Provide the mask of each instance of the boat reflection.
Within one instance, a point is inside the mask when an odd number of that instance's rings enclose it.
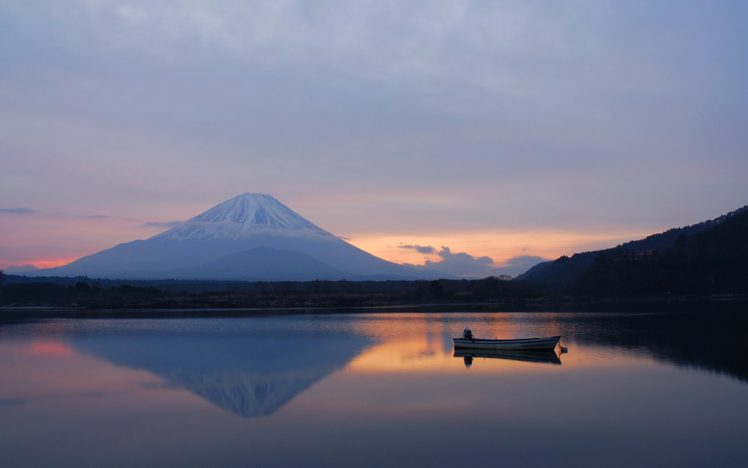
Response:
[[[558,365],[562,364],[560,357],[555,351],[549,350],[528,351],[508,350],[475,350],[455,349],[453,357],[458,358],[463,358],[466,369],[472,366],[474,358],[497,359],[509,360],[526,362]]]

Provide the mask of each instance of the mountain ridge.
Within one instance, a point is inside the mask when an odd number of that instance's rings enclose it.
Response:
[[[639,294],[653,294],[659,291],[678,293],[716,291],[720,288],[730,292],[743,291],[748,285],[747,271],[742,265],[748,264],[748,205],[721,216],[691,225],[671,229],[607,249],[577,253],[570,257],[564,256],[552,261],[539,264],[517,277],[517,280],[558,291],[582,294],[634,295]]]
[[[246,192],[222,202],[179,225],[144,240],[137,240],[121,244],[78,259],[61,267],[34,271],[32,276],[83,276],[113,279],[203,279],[207,280],[228,279],[211,263],[222,259],[233,268],[232,278],[245,277],[255,280],[316,279],[430,279],[448,276],[438,272],[424,271],[384,260],[354,246],[312,223],[270,195]],[[277,254],[273,257],[256,252],[253,258],[245,258],[246,274],[240,273],[241,259],[230,260],[226,257],[259,248],[269,249]],[[306,272],[300,276],[298,271],[302,262]],[[319,267],[318,275],[310,268],[314,263]],[[274,273],[263,274],[263,269]]]

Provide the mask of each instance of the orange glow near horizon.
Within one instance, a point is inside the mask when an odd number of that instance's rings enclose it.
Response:
[[[33,266],[40,269],[53,268],[65,265],[81,257],[68,257],[66,258],[33,259],[10,262],[3,262],[5,268],[10,267]]]
[[[80,257],[70,257],[68,258],[61,258],[41,260],[35,260],[28,263],[38,268],[52,268],[60,266],[65,265],[75,260]]]
[[[347,234],[350,243],[378,257],[397,263],[423,264],[426,260],[437,261],[441,260],[436,253],[443,246],[449,247],[453,253],[464,252],[476,257],[487,256],[492,258],[495,266],[503,266],[511,258],[524,255],[536,256],[550,259],[585,251],[613,247],[623,242],[645,237],[649,232],[627,229],[587,230],[581,231],[537,229],[485,229],[481,230],[413,233],[409,232],[364,232]],[[76,241],[61,255],[42,256],[52,252],[39,253],[36,257],[24,257],[23,254],[34,255],[29,246],[24,246],[24,252],[16,258],[0,258],[0,269],[5,268],[31,265],[37,268],[53,268],[67,264],[81,257],[112,246],[129,238],[147,238],[146,229],[117,231],[117,237],[102,234],[103,226],[95,226],[96,242],[87,243],[81,242],[85,236],[78,231],[69,233]],[[411,249],[400,248],[406,244],[432,246],[436,251],[432,254],[423,254]],[[38,234],[23,242],[41,242]],[[93,225],[94,221],[86,220],[83,225]]]
[[[391,336],[398,331],[393,330],[389,321],[372,320],[362,322],[360,332],[367,335],[384,336],[383,341],[366,350],[349,362],[346,368],[349,372],[368,374],[428,373],[465,372],[464,359],[455,356],[451,338],[462,333],[462,324],[456,323],[447,324],[439,320],[439,314],[395,314],[407,323],[408,335]],[[613,350],[593,348],[579,349],[572,342],[570,354],[560,354],[561,366],[549,363],[530,362],[508,358],[476,358],[470,371],[474,373],[527,373],[565,369],[572,367],[577,368],[644,365],[652,359],[639,357],[622,357]],[[478,322],[472,327],[477,336],[491,338],[507,338],[564,335],[557,321],[546,320],[530,327],[521,321],[522,315],[504,313],[489,321]],[[467,324],[473,319],[486,319],[485,315],[479,314],[464,316]],[[536,318],[554,319],[555,313],[535,313]],[[562,337],[562,346],[571,345]]]
[[[502,266],[511,258],[524,255],[538,256],[553,259],[578,252],[612,247],[627,241],[645,237],[646,232],[617,230],[592,232],[551,230],[484,230],[483,231],[451,232],[436,234],[419,234],[363,233],[350,236],[349,242],[366,251],[387,260],[399,263],[423,264],[426,259],[438,261],[439,257],[435,254],[426,255],[399,246],[406,244],[433,246],[437,251],[443,246],[449,247],[453,253],[465,252],[473,256],[490,256],[497,266]]]
[[[348,242],[378,257],[397,263],[423,264],[426,260],[439,261],[437,253],[442,246],[448,246],[453,253],[464,252],[476,257],[487,256],[493,258],[495,266],[503,266],[511,258],[524,255],[536,256],[552,259],[578,252],[613,247],[623,242],[645,237],[647,233],[642,231],[618,230],[594,231],[532,230],[479,230],[436,233],[360,233],[349,235]],[[21,259],[0,259],[0,268],[14,267],[31,265],[37,268],[53,268],[67,264],[81,257],[112,246],[101,243],[86,249],[83,245],[74,250],[84,251],[79,255],[71,256],[36,257]],[[432,254],[422,254],[410,249],[400,248],[406,244],[432,246],[436,251]],[[118,242],[113,240],[112,245]]]
[[[35,341],[30,344],[28,349],[31,354],[45,356],[65,357],[73,354],[73,350],[65,343],[57,341]]]

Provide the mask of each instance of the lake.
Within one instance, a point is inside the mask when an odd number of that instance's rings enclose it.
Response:
[[[0,321],[0,452],[3,466],[329,466],[467,466],[471,463],[494,466],[744,466],[748,455],[748,362],[743,344],[748,328],[748,313],[562,313],[398,313],[273,315],[232,318],[95,319],[20,319]],[[455,357],[451,340],[469,326],[479,338],[562,335],[568,353],[538,358],[516,356],[505,358]]]

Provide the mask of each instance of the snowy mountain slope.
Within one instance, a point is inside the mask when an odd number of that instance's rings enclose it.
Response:
[[[240,240],[264,234],[280,235],[298,237],[335,237],[294,212],[270,195],[264,194],[245,193],[226,201],[194,217],[179,226],[157,235],[152,239],[187,240],[205,239],[224,240]]]
[[[269,195],[245,193],[226,201],[171,229],[147,239],[125,243],[79,259],[65,266],[35,272],[34,276],[85,276],[118,279],[226,279],[225,275],[215,263],[201,272],[199,267],[220,260],[231,270],[233,277],[250,277],[260,280],[299,279],[299,269],[304,270],[304,279],[326,279],[334,277],[333,272],[341,279],[396,279],[433,278],[442,275],[392,263],[374,256],[342,240],[305,219]],[[272,268],[267,266],[272,253],[265,252],[261,262],[257,253],[231,260],[227,257],[259,248],[280,251]],[[288,251],[299,255],[295,258],[300,262],[295,266]],[[315,273],[311,266],[316,260],[319,271]],[[262,274],[262,265],[266,265],[266,274]],[[243,274],[242,265],[247,265]]]

